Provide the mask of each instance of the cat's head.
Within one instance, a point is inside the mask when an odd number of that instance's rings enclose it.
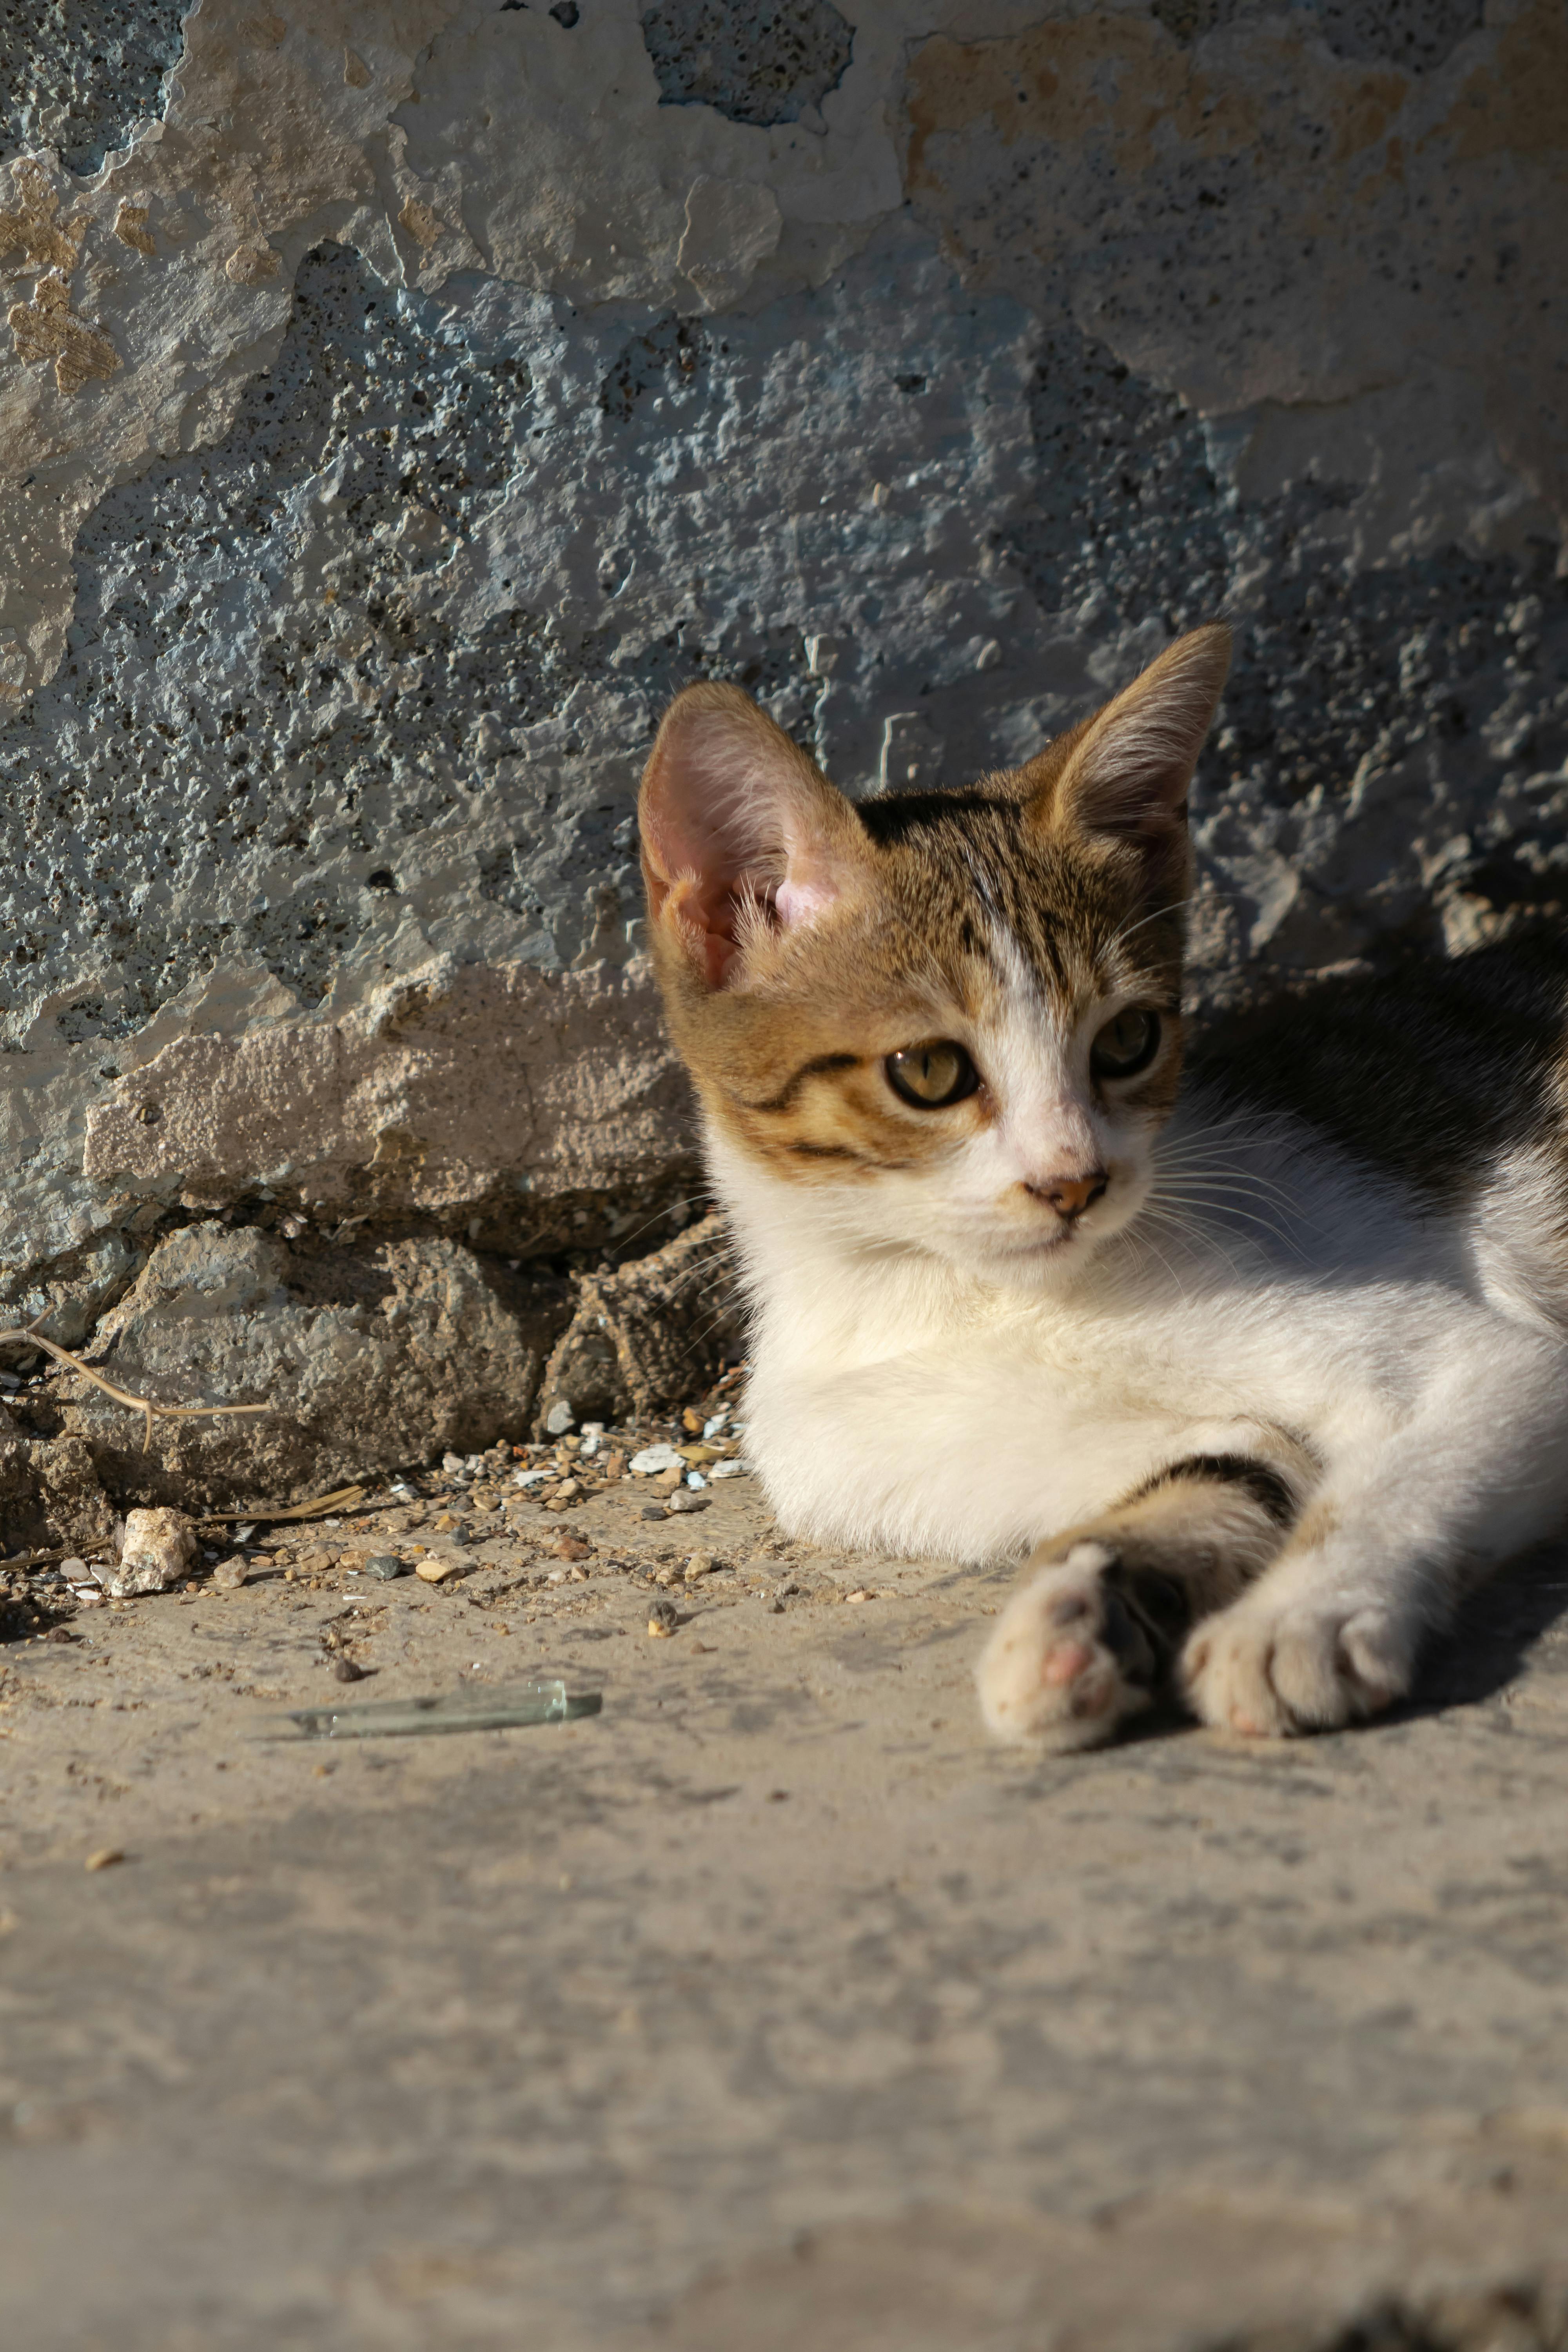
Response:
[[[916,1248],[1011,1284],[1055,1280],[1136,1214],[1152,1182],[1151,1147],[1175,1098],[1181,1059],[1182,909],[1191,887],[1185,806],[1192,771],[1227,674],[1229,633],[1215,625],[1180,638],[1121,694],[1023,766],[960,789],[889,794],[853,804],[739,688],[704,684],[682,692],[666,715],[645,772],[639,810],[653,949],[674,1035],[701,1096],[721,1164],[741,1183],[759,1175],[812,1193],[814,1213],[849,1241]]]

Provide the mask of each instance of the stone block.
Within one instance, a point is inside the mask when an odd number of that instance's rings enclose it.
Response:
[[[140,1419],[68,1372],[50,1388],[64,1432],[89,1447],[101,1483],[121,1500],[198,1506],[293,1501],[347,1482],[525,1434],[543,1360],[570,1310],[563,1286],[513,1278],[448,1239],[426,1236],[377,1241],[358,1249],[324,1243],[294,1246],[266,1232],[202,1221],[161,1241],[130,1293],[98,1327],[90,1359],[121,1386],[171,1404],[268,1402],[267,1417],[154,1423],[151,1451],[142,1452]]]

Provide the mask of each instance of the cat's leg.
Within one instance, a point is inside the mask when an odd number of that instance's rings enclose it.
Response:
[[[1321,1485],[1273,1565],[1237,1601],[1195,1627],[1186,1643],[1181,1674],[1192,1705],[1205,1722],[1249,1735],[1277,1737],[1336,1727],[1374,1714],[1408,1693],[1422,1643],[1447,1624],[1458,1597],[1512,1555],[1556,1529],[1568,1507],[1568,1351],[1521,1333],[1476,1350],[1463,1374],[1450,1378],[1396,1436],[1330,1463]]]
[[[1286,1444],[1276,1461],[1247,1454],[1196,1455],[1173,1464],[1107,1513],[1040,1543],[1022,1568],[1016,1591],[999,1617],[976,1670],[983,1714],[989,1728],[1000,1738],[1066,1749],[1098,1744],[1149,1703],[1156,1685],[1172,1674],[1184,1638],[1197,1619],[1232,1601],[1279,1550],[1298,1507],[1310,1467]]]

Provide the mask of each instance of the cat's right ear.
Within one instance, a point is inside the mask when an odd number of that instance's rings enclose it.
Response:
[[[643,870],[652,921],[671,928],[708,986],[721,987],[745,947],[769,933],[786,933],[818,922],[851,887],[863,832],[852,808],[804,751],[740,688],[707,683],[682,691],[664,717],[644,773],[639,798]]]

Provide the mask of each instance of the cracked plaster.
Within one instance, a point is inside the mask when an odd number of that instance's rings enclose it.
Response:
[[[43,147],[0,163],[0,778],[7,822],[4,1260],[16,1281],[91,1260],[149,1215],[232,1210],[277,1190],[311,1218],[416,1216],[514,1255],[607,1241],[691,1184],[690,1139],[639,950],[632,812],[637,770],[662,698],[690,676],[741,677],[851,790],[1014,759],[1216,606],[1238,623],[1238,669],[1198,789],[1200,1001],[1432,930],[1460,945],[1519,904],[1559,904],[1568,799],[1568,616],[1556,560],[1565,480],[1558,261],[1568,70],[1554,16],[1525,0],[1412,12],[1398,0],[1272,9],[1198,0],[1080,11],[941,0],[726,12],[601,0],[552,12],[431,0],[269,11],[205,0],[156,117],[115,121],[90,177]]]

